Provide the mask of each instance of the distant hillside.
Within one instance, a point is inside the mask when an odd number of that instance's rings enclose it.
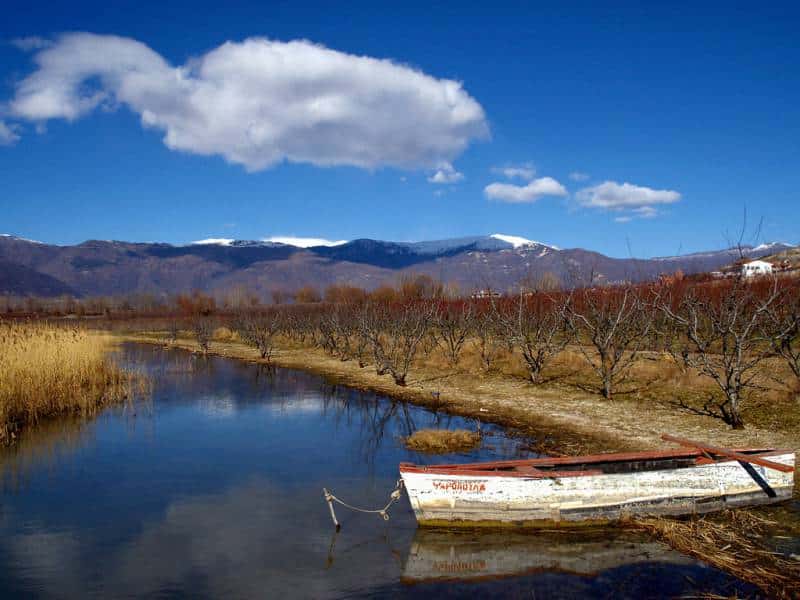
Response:
[[[53,277],[22,265],[0,260],[0,293],[24,296],[31,296],[49,297],[67,294],[75,295],[75,291],[62,282]]]
[[[158,295],[198,290],[223,293],[242,288],[267,297],[273,289],[293,291],[307,284],[322,288],[335,283],[372,289],[383,284],[395,284],[403,275],[424,273],[468,292],[479,288],[510,289],[524,279],[531,281],[549,272],[566,285],[647,280],[679,269],[688,274],[717,269],[736,260],[738,250],[726,250],[650,259],[618,259],[580,248],[564,249],[531,240],[500,234],[404,244],[363,238],[339,245],[305,248],[273,242],[229,241],[178,246],[161,243],[138,243],[93,240],[72,246],[55,246],[6,235],[0,237],[0,294],[53,296],[67,293],[84,296],[148,293]],[[744,250],[749,257],[760,257],[795,248],[782,244],[770,244]]]

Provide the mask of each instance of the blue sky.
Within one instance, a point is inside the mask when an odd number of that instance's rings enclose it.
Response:
[[[91,238],[182,243],[209,237],[255,239],[283,235],[346,239],[420,240],[493,233],[517,235],[566,247],[585,247],[616,256],[652,256],[720,247],[740,226],[745,206],[751,226],[763,218],[759,241],[800,242],[800,43],[800,7],[795,3],[675,5],[568,3],[542,5],[497,2],[481,6],[407,2],[389,9],[373,3],[188,3],[58,3],[12,2],[4,2],[0,51],[0,231],[63,245]]]

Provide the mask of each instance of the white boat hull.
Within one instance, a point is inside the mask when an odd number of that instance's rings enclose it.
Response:
[[[528,477],[495,473],[465,475],[426,471],[422,468],[400,470],[418,524],[430,526],[462,524],[469,526],[492,525],[543,526],[602,523],[638,516],[657,516],[704,513],[731,507],[773,503],[791,499],[795,474],[735,460],[727,460],[681,468],[559,477]],[[794,466],[794,452],[768,456],[770,461]]]

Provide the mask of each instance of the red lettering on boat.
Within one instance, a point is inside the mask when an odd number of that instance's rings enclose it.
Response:
[[[486,480],[434,480],[432,482],[434,489],[441,491],[471,493],[480,493],[484,492],[486,488],[485,484]]]

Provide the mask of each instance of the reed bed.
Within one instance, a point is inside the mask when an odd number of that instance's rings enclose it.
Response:
[[[731,510],[718,515],[691,518],[682,520],[661,518],[634,521],[635,526],[652,534],[676,549],[710,564],[759,587],[772,598],[797,598],[800,594],[800,562],[765,547],[764,542],[770,528],[777,524],[747,510]]]
[[[482,443],[480,433],[463,430],[452,430],[422,429],[403,439],[407,449],[426,453],[439,454],[470,450]]]
[[[108,354],[113,342],[110,336],[73,327],[61,327],[46,323],[13,323],[0,321],[0,445],[6,445],[14,441],[22,429],[34,425],[40,420],[62,415],[92,416],[109,403],[131,398],[134,387],[140,380],[119,367]]]

